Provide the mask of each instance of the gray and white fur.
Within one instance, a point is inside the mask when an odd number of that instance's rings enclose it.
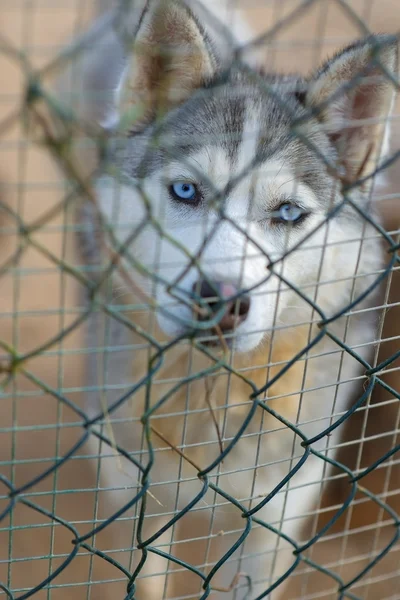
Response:
[[[192,463],[204,469],[220,454],[219,437],[208,405],[213,404],[225,447],[238,431],[252,403],[252,390],[239,371],[259,389],[321,332],[318,322],[346,312],[326,325],[326,330],[364,359],[369,357],[377,320],[370,308],[375,298],[374,291],[347,313],[346,308],[373,284],[382,265],[382,251],[375,231],[359,211],[374,215],[371,194],[373,179],[365,179],[380,162],[393,89],[384,71],[397,73],[397,41],[389,36],[371,36],[341,51],[308,78],[264,74],[246,55],[238,61],[240,41],[212,16],[213,5],[175,0],[152,0],[114,9],[96,25],[82,67],[75,106],[83,122],[99,125],[109,131],[108,166],[96,181],[96,205],[86,203],[82,213],[86,222],[85,260],[95,264],[107,262],[117,246],[127,244],[126,253],[113,273],[110,297],[105,290],[105,302],[125,303],[132,328],[99,313],[92,318],[90,347],[107,346],[115,350],[90,359],[88,374],[92,386],[100,381],[107,391],[88,393],[86,409],[93,417],[147,374],[149,351],[148,334],[160,345],[180,336],[186,340],[169,348],[151,386],[150,406],[167,397],[150,420],[171,445],[179,446],[191,462],[185,460],[153,432],[155,452],[146,525],[147,536],[185,506],[202,488]],[[326,335],[260,398],[309,438],[317,435],[343,414],[357,388],[362,365]],[[259,407],[241,439],[209,478],[246,508],[255,506],[273,490],[304,454],[301,437]],[[229,591],[215,591],[213,597],[229,600],[262,598],[266,589],[293,564],[292,546],[256,522],[244,544],[217,573],[211,584]],[[170,529],[161,537],[164,551],[178,552],[200,530],[198,551],[184,557],[205,573],[228,551],[245,527],[241,511],[210,491],[176,527],[173,546]],[[205,280],[219,284],[221,290],[239,290],[249,297],[245,318],[231,319],[232,327],[224,334],[232,356],[225,359],[234,369],[229,377],[224,369],[209,380],[200,374],[216,363],[188,340],[196,322],[196,285]],[[300,543],[306,518],[320,498],[321,480],[330,471],[324,461],[311,455],[295,476],[255,515]],[[167,562],[151,552],[145,566],[137,582],[136,599],[202,598],[200,577],[163,576]],[[111,415],[115,441],[146,464],[149,457],[143,446],[141,417],[145,408],[144,386]],[[105,486],[127,489],[114,495],[108,514],[130,500],[139,488],[140,474],[128,462],[111,457],[101,459]],[[341,429],[311,446],[333,458]],[[195,198],[181,200],[174,192],[183,183],[194,187]],[[350,189],[350,201],[343,203],[343,185],[365,178],[364,183]],[[113,227],[114,240],[98,229],[99,216]],[[252,577],[250,597],[243,577],[230,589],[238,571]],[[285,599],[284,582],[268,597]],[[214,327],[203,326],[203,336],[213,336],[218,341]],[[204,347],[218,358],[222,350],[218,345]],[[209,553],[205,555],[203,538],[209,538]],[[175,386],[188,376],[193,382]]]

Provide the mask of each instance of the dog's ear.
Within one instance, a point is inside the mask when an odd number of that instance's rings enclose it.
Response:
[[[211,42],[200,22],[186,4],[178,0],[156,0],[151,5],[144,18],[132,50],[134,56],[129,85],[129,102],[142,107],[144,111],[143,118],[147,120],[163,114],[186,99],[199,87],[214,74],[217,66]]]
[[[344,170],[344,176],[349,181],[365,176],[375,168],[382,151],[383,136],[386,131],[388,118],[394,95],[394,85],[390,78],[397,78],[398,58],[398,40],[393,36],[378,35],[369,37],[345,49],[328,62],[309,80],[304,100],[305,105],[312,109],[322,123],[337,148],[339,161]]]
[[[194,1],[176,0],[140,0],[133,3],[125,3],[130,6],[124,10],[122,5],[102,18],[84,38],[82,48],[76,55],[82,61],[78,68],[78,78],[72,78],[70,86],[78,99],[74,107],[79,117],[107,128],[113,128],[120,120],[122,99],[136,124],[140,125],[167,111],[188,98],[193,91],[215,74],[233,47],[233,43],[225,29],[218,30],[213,44],[207,21],[209,14]]]

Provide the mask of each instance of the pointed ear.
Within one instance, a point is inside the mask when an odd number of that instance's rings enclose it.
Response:
[[[138,126],[169,110],[189,97],[193,91],[214,75],[227,57],[234,43],[228,34],[226,43],[212,44],[208,24],[206,32],[204,13],[195,10],[198,3],[190,1],[190,6],[183,0],[140,0],[129,4],[128,10],[121,7],[105,15],[82,40],[76,43],[83,46],[76,53],[77,77],[72,77],[69,85],[75,98],[74,109],[80,118],[107,128],[113,128],[119,123],[122,99],[127,110],[133,114]],[[221,48],[223,52],[216,52]]]
[[[133,54],[132,67],[129,79],[129,91],[128,103],[142,107],[143,111],[143,119],[147,121],[163,114],[184,101],[198,88],[214,75],[219,66],[210,37],[200,20],[186,3],[179,0],[153,0],[144,15],[142,24],[132,49]]]
[[[366,175],[374,170],[381,155],[383,140],[388,124],[388,116],[394,99],[394,85],[390,78],[397,78],[398,60],[398,38],[382,35],[369,37],[345,49],[328,62],[309,80],[304,102],[318,117],[337,149],[339,163],[344,169],[346,180],[351,182]]]

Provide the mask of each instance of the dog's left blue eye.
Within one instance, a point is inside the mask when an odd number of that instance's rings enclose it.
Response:
[[[295,223],[301,220],[306,214],[303,209],[296,205],[288,202],[283,204],[279,207],[277,217],[280,221],[287,222]]]
[[[171,192],[173,196],[177,199],[189,202],[197,200],[198,194],[197,189],[195,185],[191,183],[183,181],[179,181],[173,183],[170,187]]]

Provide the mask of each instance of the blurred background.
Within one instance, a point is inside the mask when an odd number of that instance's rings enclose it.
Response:
[[[72,447],[83,435],[75,412],[57,400],[57,394],[79,405],[84,394],[83,329],[76,322],[82,312],[82,301],[76,280],[62,265],[79,263],[75,246],[73,210],[59,209],[68,190],[48,146],[34,143],[27,133],[22,101],[27,92],[27,80],[33,87],[35,71],[49,65],[66,42],[84,30],[99,9],[112,3],[83,0],[2,0],[0,16],[0,68],[2,84],[0,99],[0,189],[2,208],[0,215],[0,340],[24,354],[43,346],[41,356],[29,358],[14,381],[8,382],[7,365],[0,362],[0,377],[5,385],[0,401],[0,472],[17,486],[32,480]],[[236,13],[227,8],[231,18],[246,18],[256,34],[262,33],[304,5],[265,49],[266,69],[306,73],[345,44],[365,34],[364,27],[374,32],[397,33],[400,29],[400,8],[398,0],[364,0],[303,2],[291,0],[243,0],[235,3]],[[0,582],[10,581],[16,597],[21,597],[65,561],[71,551],[72,532],[33,509],[18,505],[13,514],[0,522]],[[348,581],[394,538],[393,520],[373,502],[361,495],[310,554]],[[81,534],[88,530],[101,509],[102,493],[95,503],[93,490],[98,484],[95,470],[89,468],[84,449],[50,477],[30,488],[27,498],[74,524]],[[398,443],[400,414],[398,400],[382,388],[377,388],[367,408],[359,411],[347,426],[339,460],[354,470],[370,465]],[[105,562],[82,552],[52,584],[52,600],[124,598],[126,578]],[[354,593],[365,600],[400,599],[400,544],[396,543],[389,554],[354,586]],[[389,308],[382,312],[384,319],[378,362],[399,351],[400,327],[400,278],[395,271],[381,297]],[[386,185],[376,193],[376,201],[385,229],[395,236],[400,230],[400,171],[397,161],[388,173]],[[362,483],[396,510],[400,511],[399,455],[393,455]],[[292,577],[293,585],[286,598],[338,598],[334,579],[303,566]],[[350,490],[346,479],[334,477],[309,527],[321,528],[339,507]],[[392,122],[392,151],[400,148],[400,106],[397,102]],[[399,360],[386,369],[383,379],[396,390],[400,390]],[[7,507],[7,489],[0,479],[0,512]],[[20,50],[27,54],[31,69],[20,60]],[[30,230],[21,235],[21,227],[12,210]],[[121,549],[130,545],[121,527]],[[34,598],[49,598],[48,590],[41,590]],[[107,538],[97,540],[99,547],[107,548]],[[75,325],[66,336],[59,334]]]

